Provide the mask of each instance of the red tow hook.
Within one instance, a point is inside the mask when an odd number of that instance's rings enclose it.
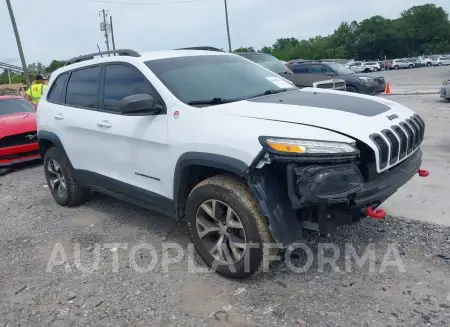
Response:
[[[386,214],[385,210],[381,209],[377,209],[373,210],[372,207],[368,207],[367,210],[367,216],[371,217],[371,218],[379,220],[385,218]]]
[[[420,169],[418,171],[419,176],[422,177],[427,177],[429,176],[429,172],[428,170]]]

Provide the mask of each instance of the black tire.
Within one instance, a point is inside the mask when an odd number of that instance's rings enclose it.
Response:
[[[399,68],[398,64],[397,66],[396,64],[394,67],[394,70],[398,70]]]
[[[372,71],[371,70],[367,68],[367,69],[364,70],[364,73],[368,73]]]
[[[440,62],[439,61],[438,66],[442,66],[442,62]]]
[[[432,63],[431,62],[427,62],[426,65],[428,67],[432,66]]]
[[[53,197],[57,203],[63,206],[70,207],[76,206],[82,203],[86,200],[88,194],[88,190],[82,187],[74,180],[68,159],[63,151],[57,147],[51,147],[46,153],[44,157],[44,170],[47,183]],[[49,169],[49,164],[51,161],[56,162],[59,166],[66,185],[64,194],[60,194],[57,187],[53,187],[50,181],[54,177]]]
[[[266,265],[266,257],[264,247],[273,242],[265,217],[260,213],[256,203],[252,197],[247,187],[239,181],[233,178],[219,175],[207,179],[199,183],[191,192],[187,201],[185,215],[191,240],[200,256],[211,269],[222,275],[236,279],[246,279],[261,273]],[[245,250],[245,254],[240,260],[233,264],[220,264],[208,251],[197,232],[197,213],[201,205],[210,200],[219,201],[233,210],[236,214],[243,227],[245,234],[245,244],[252,244],[250,249],[248,245]],[[272,249],[268,252],[274,253]]]
[[[409,66],[410,69],[414,68],[414,66],[415,65],[411,64]]]
[[[347,84],[346,89],[346,91],[349,92],[355,93],[359,93],[358,89],[355,87],[350,85],[349,87]]]
[[[377,72],[378,71],[377,67],[374,67],[373,70],[373,72]]]

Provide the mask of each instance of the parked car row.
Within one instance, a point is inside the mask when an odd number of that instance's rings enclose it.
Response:
[[[289,67],[289,62],[282,62],[272,55],[264,53],[248,52],[240,52],[235,54],[237,54],[260,65],[285,78],[290,81],[299,88],[310,87],[315,87],[345,91],[346,89],[346,85],[345,80],[331,77],[337,75],[323,74],[295,74]],[[302,60],[298,60],[295,62],[302,62]]]
[[[439,66],[446,65],[450,65],[450,55],[434,55],[432,56],[425,56],[402,58],[395,59],[391,60],[379,61],[352,61],[345,64],[346,67],[352,70],[356,73],[369,72],[374,72],[382,70],[389,70],[408,69],[424,67]]]

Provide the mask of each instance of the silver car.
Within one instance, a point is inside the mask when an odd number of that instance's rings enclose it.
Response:
[[[399,70],[397,69],[404,68],[414,68],[414,63],[413,63],[406,59],[396,59],[392,61],[392,69]]]
[[[449,80],[444,81],[441,87],[440,92],[440,97],[450,101],[450,78],[447,79]]]

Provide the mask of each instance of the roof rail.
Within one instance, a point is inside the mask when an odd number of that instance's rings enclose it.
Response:
[[[79,62],[83,61],[88,60],[94,59],[95,56],[101,56],[109,54],[115,54],[113,55],[123,56],[140,57],[139,53],[133,50],[127,49],[120,49],[118,50],[104,51],[100,52],[92,53],[71,58],[65,64],[65,66]]]
[[[226,52],[220,49],[208,46],[196,46],[198,47],[193,47],[179,48],[175,50],[202,50],[209,51]]]

